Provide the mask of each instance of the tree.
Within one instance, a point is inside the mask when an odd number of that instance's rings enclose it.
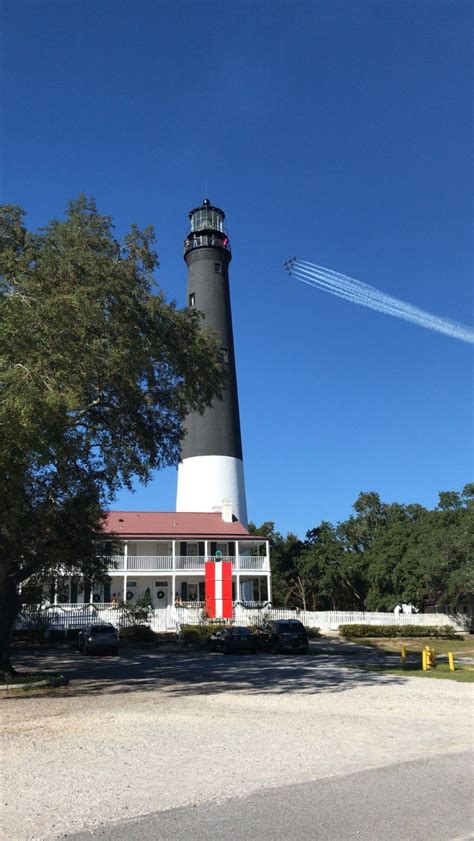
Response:
[[[274,522],[264,523],[258,531],[270,537],[275,603],[307,609],[374,610],[391,610],[399,602],[411,602],[420,609],[430,606],[456,605],[474,592],[474,484],[470,483],[461,492],[449,491],[440,493],[438,506],[432,512],[417,504],[383,503],[376,492],[361,493],[353,506],[354,514],[336,525],[326,522],[308,531],[304,542],[290,534],[285,538],[275,530]]]
[[[336,527],[328,522],[324,521],[317,527],[307,532],[303,551],[297,565],[312,582],[312,610],[323,609],[339,610],[352,607],[359,597],[354,579],[354,557],[348,550]]]
[[[295,534],[289,533],[285,537],[275,530],[275,524],[271,521],[266,521],[260,526],[256,526],[253,522],[249,523],[248,530],[250,534],[256,534],[269,538],[271,556],[272,574],[272,600],[275,605],[282,606],[292,606],[295,600],[295,590],[301,591],[301,586],[295,582],[299,574],[294,563],[301,553],[302,543]],[[300,600],[296,598],[296,605]]]
[[[95,547],[105,510],[120,486],[131,487],[133,476],[146,483],[153,470],[178,463],[184,416],[191,410],[201,411],[222,393],[225,382],[218,341],[201,327],[200,316],[194,309],[178,310],[174,303],[168,303],[152,277],[159,260],[153,249],[154,233],[151,227],[141,231],[134,225],[120,242],[115,238],[110,217],[99,214],[94,201],[83,196],[69,204],[64,220],[54,220],[35,234],[26,231],[23,209],[8,205],[0,209],[1,383],[0,432],[0,667],[11,672],[7,643],[20,606],[19,585],[32,577],[64,572],[101,575],[105,565]]]

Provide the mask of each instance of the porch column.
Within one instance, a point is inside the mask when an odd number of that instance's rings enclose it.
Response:
[[[172,572],[172,595],[171,604],[173,608],[175,606],[176,598],[176,574],[174,570]]]
[[[235,559],[235,568],[237,571],[240,567],[240,548],[239,541],[236,541],[235,546],[235,550],[236,554]]]
[[[240,577],[237,573],[235,579],[235,585],[236,597],[235,601],[237,602],[241,601],[240,594]]]
[[[128,542],[126,539],[124,542],[124,560],[123,558],[124,569],[125,571],[128,567]]]
[[[176,571],[176,542],[174,539],[172,542],[172,569]]]
[[[208,541],[207,538],[204,542],[204,555],[205,555],[204,559],[206,562],[209,558],[209,556]]]
[[[126,598],[127,590],[127,576],[125,572],[123,580],[123,601],[126,605],[127,601],[127,596]]]
[[[267,576],[267,585],[268,601],[271,602],[272,602],[271,582],[271,576],[269,573]]]

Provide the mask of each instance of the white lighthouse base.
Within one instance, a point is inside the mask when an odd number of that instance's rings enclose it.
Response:
[[[224,501],[231,503],[233,514],[243,525],[247,527],[247,513],[243,466],[243,462],[235,457],[218,455],[189,457],[183,460],[178,467],[177,500],[176,512],[211,512],[219,509]]]

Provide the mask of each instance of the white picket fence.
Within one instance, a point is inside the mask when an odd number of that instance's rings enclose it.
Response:
[[[184,624],[198,625],[204,621],[202,608],[194,606],[168,606],[167,608],[150,610],[146,616],[138,620],[128,611],[119,606],[110,604],[90,605],[62,605],[57,605],[46,608],[25,608],[18,618],[16,627],[20,629],[40,624],[49,629],[67,630],[80,628],[92,622],[108,622],[117,627],[124,627],[134,624],[138,621],[145,622],[156,632],[175,632]],[[257,625],[266,620],[291,619],[299,619],[307,628],[319,628],[323,631],[335,631],[343,624],[401,625],[434,626],[452,625],[458,631],[468,630],[466,617],[461,615],[449,615],[444,613],[408,614],[344,611],[303,611],[264,607],[247,607],[235,605],[233,622],[238,625]]]

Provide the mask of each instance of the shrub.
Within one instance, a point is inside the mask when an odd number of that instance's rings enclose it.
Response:
[[[309,638],[320,638],[322,635],[319,627],[305,627],[305,629]]]
[[[137,624],[126,627],[122,627],[120,630],[120,639],[132,642],[156,642],[157,640],[156,635],[149,626],[142,624]]]
[[[451,625],[439,626],[397,625],[344,624],[339,626],[339,634],[347,639],[362,638],[387,637],[428,637],[450,639],[458,638],[455,629]]]
[[[182,625],[180,632],[180,639],[183,643],[200,647],[206,647],[211,635],[220,627],[221,623],[216,623],[214,624],[188,625]]]
[[[50,628],[47,634],[47,638],[51,641],[57,641],[65,639],[65,630],[56,628]]]

